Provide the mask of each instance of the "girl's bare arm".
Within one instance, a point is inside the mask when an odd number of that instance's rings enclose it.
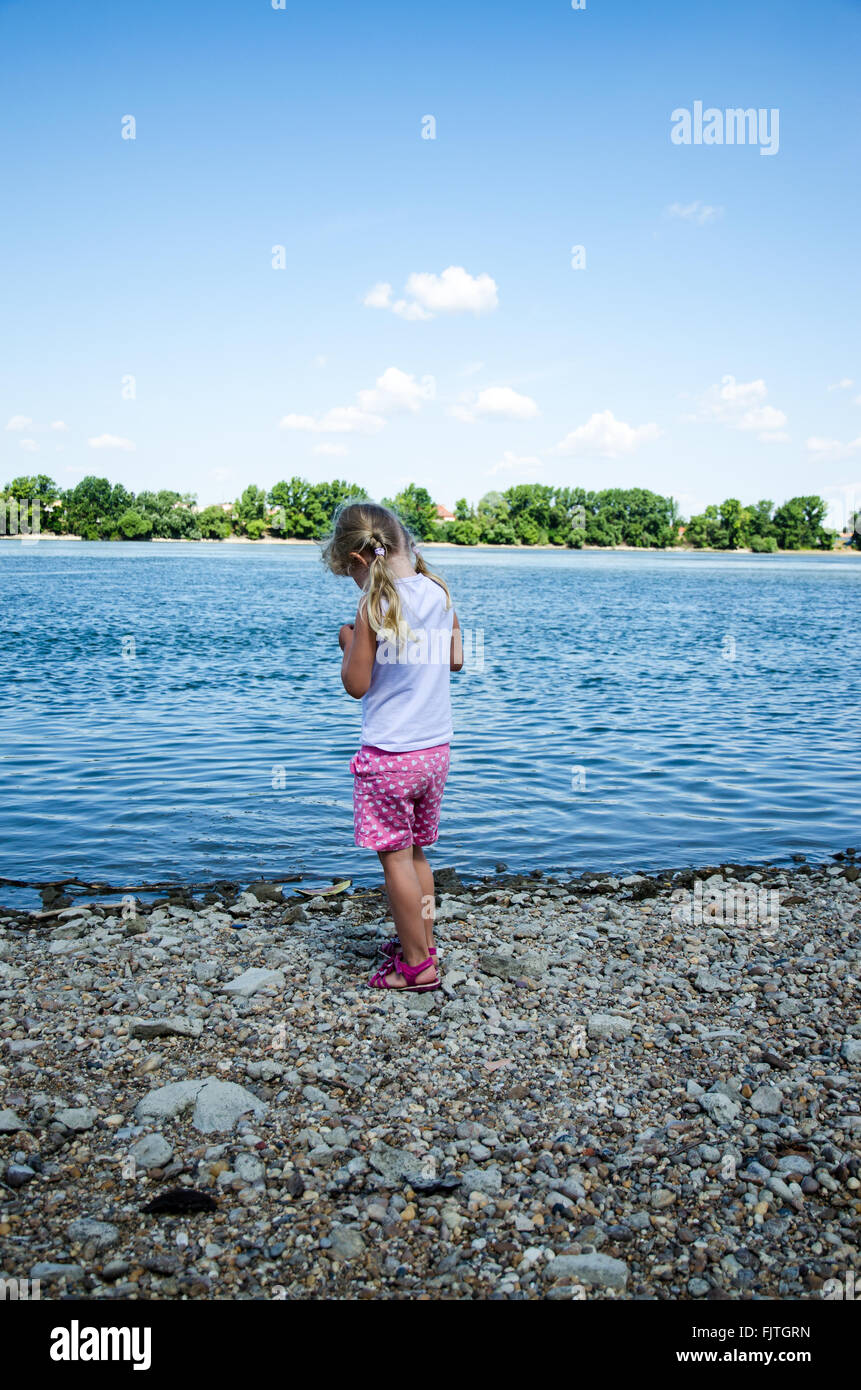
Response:
[[[354,624],[343,624],[339,634],[339,641],[344,653],[341,671],[341,678],[346,692],[356,699],[361,699],[370,687],[376,653],[376,635],[371,628],[367,618],[366,605],[360,602]]]
[[[451,641],[450,668],[451,671],[460,671],[464,665],[463,646],[460,625],[456,612],[453,615],[453,624]]]

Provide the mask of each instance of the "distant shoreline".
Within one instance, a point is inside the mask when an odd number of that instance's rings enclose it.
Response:
[[[474,545],[459,545],[453,542],[419,541],[419,547],[423,550],[429,548],[452,549],[465,552],[476,551],[498,552],[503,551],[573,553],[580,551],[601,552],[625,552],[635,554],[673,554],[758,555],[764,559],[801,555],[861,557],[861,550],[848,546],[827,550],[814,549],[780,550],[773,552],[756,552],[747,547],[730,550],[710,547],[678,546],[665,547],[605,546],[585,545],[581,547],[547,544],[478,543]],[[312,539],[267,537],[256,540],[245,537],[232,536],[224,539],[199,539],[155,537],[146,541],[100,540],[94,543],[76,535],[61,535],[43,531],[36,540],[28,536],[0,536],[0,542],[17,542],[22,544],[35,545],[45,541],[55,542],[60,541],[117,545],[142,544],[149,546],[169,544],[212,546],[238,545],[255,546],[314,546],[319,543]]]

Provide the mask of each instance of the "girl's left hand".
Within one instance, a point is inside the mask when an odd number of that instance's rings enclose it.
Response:
[[[350,640],[354,634],[354,623],[344,623],[339,630],[339,646],[343,652],[349,635]]]

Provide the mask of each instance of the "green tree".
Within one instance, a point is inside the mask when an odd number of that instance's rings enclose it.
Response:
[[[749,512],[743,508],[741,502],[737,499],[731,498],[725,500],[720,506],[720,525],[723,541],[723,547],[730,550],[734,550],[746,545],[749,539],[748,530],[750,519]]]
[[[210,505],[197,515],[196,522],[202,538],[206,539],[223,540],[228,538],[232,532],[232,524],[229,514],[225,513],[219,505]]]
[[[411,483],[392,500],[384,499],[382,504],[394,510],[408,528],[419,540],[438,540],[438,532],[436,506],[426,488]]]
[[[718,507],[713,504],[709,504],[702,513],[692,516],[687,523],[683,539],[685,544],[698,548],[724,548],[724,534],[721,523]]]
[[[302,478],[294,477],[290,480],[276,483],[270,491],[268,498],[270,505],[278,509],[270,523],[273,530],[286,537],[305,538],[317,538],[323,536],[330,528],[336,507],[348,499],[367,500],[368,493],[362,488],[343,480],[311,484]]]
[[[183,494],[170,490],[160,490],[159,492],[143,491],[136,496],[135,509],[151,521],[153,536],[166,539],[199,539],[200,534],[194,509],[196,501],[194,494]]]
[[[88,475],[66,494],[66,508],[67,524],[71,532],[86,539],[109,539],[119,535],[118,523],[121,515],[134,505],[134,496],[120,484],[113,485],[106,479]]]
[[[445,529],[445,539],[459,545],[475,545],[479,543],[481,531],[478,524],[475,520],[467,519],[457,519],[448,523]]]
[[[813,549],[831,550],[836,533],[823,527],[822,523],[827,512],[827,503],[820,497],[811,495],[791,498],[776,510],[773,519],[774,528],[779,548],[786,550]]]
[[[498,491],[489,491],[478,502],[476,519],[479,529],[481,543],[488,544],[517,544],[517,536],[510,519],[510,511],[504,496]]]
[[[266,524],[267,495],[265,490],[252,484],[247,486],[240,497],[234,504],[234,516],[236,529],[242,534],[249,535],[249,526],[253,523],[261,522],[262,526],[253,528],[258,538]]]
[[[139,511],[129,508],[121,514],[117,521],[117,528],[122,538],[131,540],[135,539],[139,540],[150,539],[153,531],[153,525],[150,518],[142,515]]]
[[[765,546],[764,549],[776,549],[776,535],[772,516],[774,505],[771,500],[761,499],[747,509],[748,513],[748,530],[749,542],[752,548],[757,549],[753,542],[774,540],[774,546]]]
[[[553,488],[543,484],[521,484],[510,488],[505,492],[504,498],[517,539],[526,544],[546,544],[549,538],[553,500]]]
[[[35,525],[34,516],[36,509],[33,503],[38,503],[38,526],[41,531],[61,532],[64,525],[64,513],[61,490],[54,480],[43,474],[17,477],[7,484],[0,492],[0,502],[7,503],[14,499],[18,504],[20,514],[27,524]],[[25,518],[24,511],[25,507],[27,511]]]

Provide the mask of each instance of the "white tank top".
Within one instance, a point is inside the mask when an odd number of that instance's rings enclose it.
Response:
[[[369,689],[362,699],[362,743],[390,751],[410,751],[450,742],[453,733],[450,698],[450,660],[453,607],[446,608],[446,594],[440,585],[424,575],[417,574],[396,580],[404,616],[414,639],[397,646],[378,634],[376,655]]]

